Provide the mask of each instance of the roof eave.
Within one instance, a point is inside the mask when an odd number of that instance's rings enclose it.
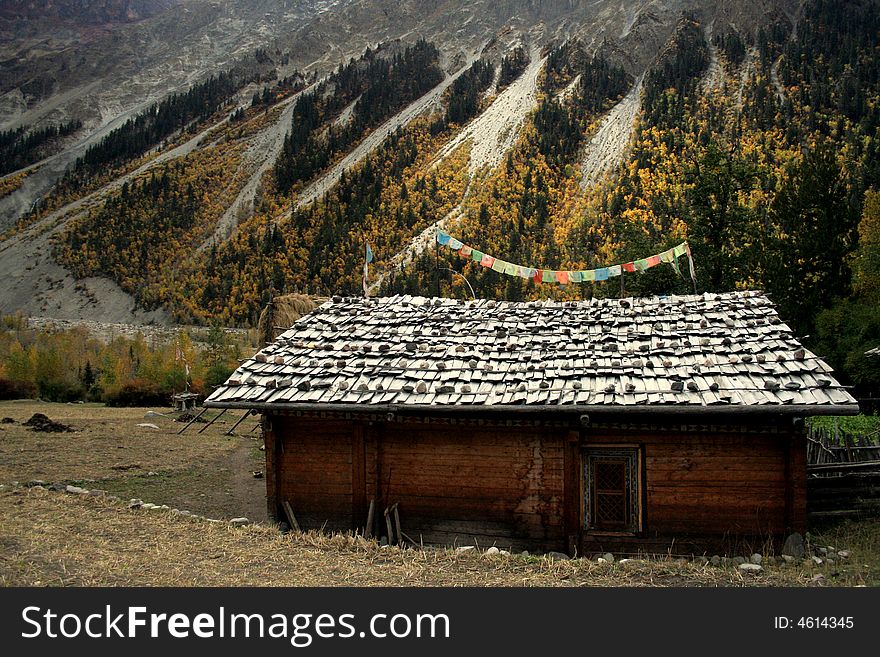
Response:
[[[739,416],[744,415],[783,416],[834,416],[857,415],[860,411],[858,404],[796,405],[767,404],[761,405],[693,405],[675,404],[653,405],[563,405],[554,406],[544,405],[450,405],[446,406],[409,404],[298,403],[220,402],[208,400],[203,405],[210,408],[251,409],[262,411],[286,411],[333,412],[415,414],[454,414],[463,415],[483,413],[536,414],[558,413],[567,414],[581,414],[685,415]]]

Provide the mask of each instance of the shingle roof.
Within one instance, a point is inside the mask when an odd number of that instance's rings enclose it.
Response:
[[[836,382],[827,364],[800,345],[764,294],[750,291],[720,294],[559,302],[465,301],[404,296],[370,299],[333,297],[239,367],[229,380],[211,395],[205,405],[250,408],[362,408],[366,410],[427,407],[463,410],[614,410],[660,410],[798,412],[805,414],[841,414],[857,412],[854,398]]]

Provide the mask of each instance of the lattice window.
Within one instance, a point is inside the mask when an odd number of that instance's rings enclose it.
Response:
[[[608,531],[633,533],[639,531],[641,522],[640,503],[640,462],[638,450],[634,448],[589,448],[584,453],[585,511],[585,529],[597,531]]]

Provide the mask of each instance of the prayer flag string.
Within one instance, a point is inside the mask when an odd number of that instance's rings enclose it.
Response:
[[[696,285],[696,277],[692,254],[688,243],[684,242],[658,254],[618,265],[588,270],[553,270],[533,268],[511,263],[484,253],[456,239],[438,227],[436,234],[436,240],[439,244],[457,252],[462,256],[500,273],[533,280],[537,283],[555,283],[563,285],[571,283],[602,281],[619,276],[624,272],[643,272],[662,263],[670,264],[680,276],[679,257],[688,256],[689,274]]]

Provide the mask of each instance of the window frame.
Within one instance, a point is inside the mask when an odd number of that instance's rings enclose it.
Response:
[[[615,444],[601,445],[593,444],[582,448],[581,470],[582,482],[581,490],[582,508],[582,517],[581,528],[583,532],[594,535],[638,536],[644,529],[644,462],[642,446],[634,444]],[[620,529],[599,528],[593,523],[594,498],[594,484],[593,480],[594,462],[603,461],[625,461],[624,482],[624,495],[629,512],[629,521],[627,527]]]

